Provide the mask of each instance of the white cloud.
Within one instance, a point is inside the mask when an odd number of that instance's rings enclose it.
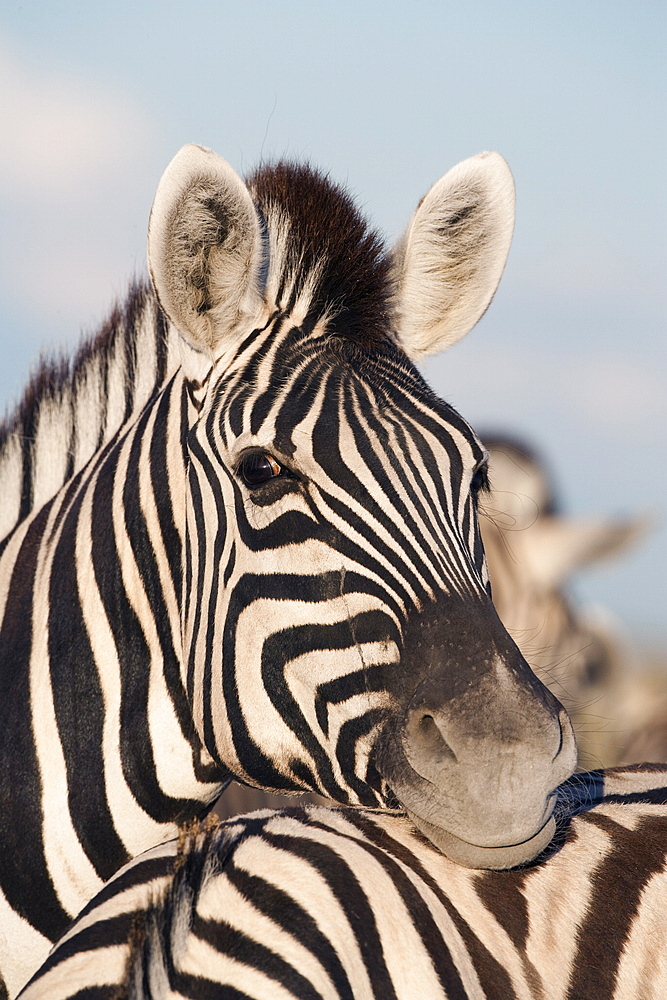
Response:
[[[134,270],[144,270],[145,234],[155,169],[151,162],[156,143],[156,130],[134,101],[86,79],[51,73],[18,58],[0,45],[0,214],[3,220],[3,238],[0,247],[0,308],[5,316],[13,316],[20,332],[7,330],[5,336],[24,341],[26,353],[34,353],[36,346],[77,337],[82,326],[90,327],[103,318],[115,296],[122,295]]]
[[[133,147],[142,140],[147,128],[142,115],[125,100],[98,87],[60,75],[50,74],[22,64],[4,48],[0,51],[0,180],[5,188],[11,188],[14,198],[57,197],[63,198],[74,195],[94,179],[127,164]]]

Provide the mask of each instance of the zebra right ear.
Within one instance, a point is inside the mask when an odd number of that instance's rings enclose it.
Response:
[[[432,187],[418,207],[403,238],[394,251],[393,275],[395,284],[394,317],[398,340],[408,355],[414,359],[443,350],[464,336],[482,316],[489,304],[500,280],[509,251],[514,225],[514,185],[512,175],[504,159],[498,153],[481,153],[455,166]]]
[[[229,164],[210,150],[196,145],[187,145],[177,153],[160,180],[151,212],[148,231],[148,265],[158,299],[166,315],[192,347],[214,360],[221,352],[242,315],[256,310],[259,298],[257,277],[262,255],[259,221],[250,195],[245,185]]]

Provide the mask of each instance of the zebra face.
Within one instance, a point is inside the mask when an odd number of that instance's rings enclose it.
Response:
[[[553,791],[574,767],[574,746],[567,716],[530,670],[503,628],[491,604],[477,522],[476,495],[484,483],[485,452],[464,419],[430,392],[407,356],[442,348],[462,336],[486,308],[502,270],[511,232],[507,168],[482,157],[438,183],[419,208],[402,245],[389,260],[342,193],[312,172],[282,166],[259,173],[247,188],[222,160],[189,146],[167,171],[154,205],[149,243],[151,270],[161,303],[199,357],[188,452],[184,635],[186,682],[195,721],[210,755],[244,782],[275,790],[313,789],[342,803],[407,810],[418,828],[448,855],[467,864],[502,867],[533,857],[552,836]]]

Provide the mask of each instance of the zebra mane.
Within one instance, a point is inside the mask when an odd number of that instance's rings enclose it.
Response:
[[[313,167],[284,161],[261,167],[246,181],[269,229],[270,255],[267,285],[276,290],[276,300],[282,304],[293,303],[303,296],[307,296],[307,315],[313,323],[326,318],[328,333],[343,337],[366,349],[372,349],[387,340],[390,288],[389,274],[390,264],[383,239],[361,215],[347,192]]]
[[[119,996],[146,997],[143,987],[148,980],[151,985],[151,996],[162,996],[167,994],[170,984],[170,970],[183,953],[200,897],[210,880],[220,872],[227,854],[243,836],[248,825],[252,826],[252,820],[242,816],[240,823],[220,824],[212,814],[201,821],[196,820],[182,827],[179,833],[177,854],[173,862],[171,880],[150,893],[147,908],[135,915],[128,941],[129,948],[125,970],[123,988]]]
[[[115,307],[98,332],[85,339],[71,358],[62,354],[42,356],[18,404],[0,425],[0,481],[3,487],[0,499],[0,540],[33,511],[44,505],[109,441],[123,424],[137,415],[149,399],[164,383],[176,364],[165,318],[158,306],[152,289],[145,280],[133,282],[124,303]]]

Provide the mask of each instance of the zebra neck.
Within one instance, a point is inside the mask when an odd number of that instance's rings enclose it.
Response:
[[[72,917],[126,859],[175,834],[178,822],[203,814],[227,780],[201,747],[181,679],[181,594],[184,487],[184,406],[188,405],[182,378],[177,375],[143,410],[134,424],[119,434],[46,505],[18,527],[6,543],[0,564],[0,758],[5,765],[0,772],[0,887],[8,908],[23,916],[40,934],[54,941]]]

